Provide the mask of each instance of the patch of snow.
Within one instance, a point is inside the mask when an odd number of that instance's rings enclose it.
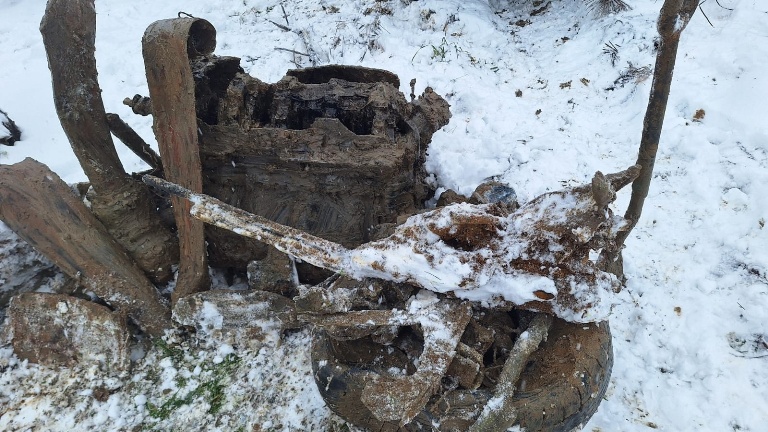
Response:
[[[200,327],[209,331],[216,329],[221,329],[223,325],[223,317],[213,302],[204,301],[201,309],[201,313],[199,320]]]

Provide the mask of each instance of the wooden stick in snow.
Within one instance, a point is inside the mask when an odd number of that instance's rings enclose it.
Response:
[[[78,160],[96,193],[93,203],[92,210],[113,236],[129,253],[138,264],[155,282],[164,283],[172,277],[171,266],[176,260],[175,236],[161,223],[147,189],[126,173],[118,156],[109,129],[97,76],[95,52],[96,16],[94,0],[49,0],[40,27],[51,73],[55,107],[63,129]]]

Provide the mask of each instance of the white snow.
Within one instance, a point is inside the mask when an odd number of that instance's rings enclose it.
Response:
[[[218,30],[216,54],[241,56],[246,71],[267,82],[275,82],[290,68],[309,65],[307,57],[275,49],[309,50],[297,32],[303,31],[319,62],[355,64],[388,69],[400,75],[402,92],[409,94],[408,82],[415,77],[417,95],[428,85],[451,103],[452,121],[432,138],[427,165],[438,186],[467,194],[490,175],[510,184],[523,203],[545,192],[587,182],[597,170],[613,173],[634,163],[652,80],[614,84],[629,61],[636,67],[651,66],[659,0],[626,0],[635,9],[599,19],[578,0],[553,0],[547,13],[531,17],[532,1],[494,2],[507,10],[496,13],[481,0],[383,1],[297,0],[283,3],[291,32],[282,31],[268,20],[286,24],[278,0],[101,1],[96,1],[99,79],[107,111],[117,113],[151,143],[151,118],[133,115],[120,101],[129,95],[147,94],[140,40],[146,25],[182,11],[210,20]],[[768,87],[768,4],[761,0],[723,0],[701,4],[713,27],[698,10],[683,32],[653,180],[641,221],[626,243],[625,270],[629,282],[611,316],[615,361],[610,388],[585,431],[764,431],[768,420],[768,357],[755,354],[768,331],[768,199],[768,129],[764,110]],[[52,370],[18,361],[6,347],[0,351],[0,430],[129,430],[141,424],[160,430],[230,430],[257,425],[274,430],[328,430],[340,421],[328,411],[313,384],[307,350],[308,332],[298,332],[278,346],[266,346],[258,352],[235,352],[242,359],[227,385],[227,400],[217,416],[207,413],[208,404],[202,399],[180,408],[167,420],[152,419],[146,407],[169,399],[152,379],[163,375],[156,348],[126,377],[100,377],[95,370]],[[0,150],[0,163],[11,164],[30,156],[48,165],[68,183],[86,180],[59,125],[53,106],[49,72],[38,28],[45,1],[0,0],[0,105],[24,132],[24,140]],[[168,367],[199,372],[199,383],[208,378],[216,348]],[[128,172],[142,170],[147,166],[118,143],[118,151]],[[104,403],[78,393],[101,386],[115,391]],[[614,68],[602,48],[609,42],[619,46],[619,60]],[[620,215],[628,203],[628,193],[620,193],[613,210]],[[693,121],[699,109],[704,117]],[[393,14],[380,13],[383,5]]]
[[[221,329],[223,324],[223,317],[217,308],[215,304],[205,301],[201,310],[201,315],[199,319],[200,328],[205,329],[210,332],[215,329]]]

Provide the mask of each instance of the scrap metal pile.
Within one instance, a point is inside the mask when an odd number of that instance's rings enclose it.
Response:
[[[61,98],[60,116],[71,143],[85,166],[98,155],[113,163],[117,153],[100,145],[116,134],[153,167],[143,180],[159,195],[155,196],[114,163],[113,173],[87,169],[89,207],[46,167],[32,160],[0,169],[1,200],[26,206],[0,206],[2,219],[76,281],[125,314],[150,336],[159,336],[177,324],[213,335],[202,323],[200,311],[211,306],[219,312],[219,331],[228,326],[245,345],[258,334],[237,331],[260,326],[253,321],[270,318],[282,330],[314,325],[312,355],[315,380],[328,405],[349,422],[375,430],[502,430],[517,423],[528,430],[565,431],[578,426],[594,413],[608,383],[612,361],[608,315],[619,280],[589,255],[617,249],[616,237],[629,223],[609,210],[617,191],[637,178],[639,165],[614,174],[595,173],[591,183],[541,195],[519,208],[507,186],[492,182],[480,186],[470,200],[448,192],[438,202],[453,201],[430,211],[423,209],[432,192],[423,163],[431,137],[450,120],[449,104],[429,87],[417,99],[412,79],[410,102],[399,90],[399,78],[390,72],[341,65],[290,71],[276,84],[266,84],[242,71],[237,58],[214,56],[215,30],[206,20],[186,18],[158,21],[149,27],[143,40],[150,98],[138,95],[125,101],[139,115],[152,115],[161,155],[157,155],[116,115],[105,113],[100,99],[78,93],[81,76],[92,76],[92,94],[99,95],[93,53],[95,14],[86,1],[49,5],[43,28],[52,52],[84,51],[84,64],[62,64],[58,59],[78,56],[50,55],[55,91],[74,99]],[[251,291],[211,290],[208,265],[249,278]],[[160,245],[147,248],[126,233],[134,211],[163,234],[145,235]],[[172,264],[179,267],[170,307],[157,288],[171,277]],[[140,207],[124,199],[128,186],[143,200]],[[94,117],[69,115],[70,105]],[[127,328],[117,334],[127,340]]]
[[[615,235],[627,224],[623,218],[614,216],[607,206],[616,199],[616,190],[630,183],[638,175],[639,167],[633,166],[622,172],[607,175],[597,172],[590,184],[544,194],[513,212],[501,204],[455,204],[411,216],[388,237],[350,249],[307,233],[246,212],[209,196],[195,193],[156,177],[144,176],[145,183],[191,201],[190,213],[199,220],[269,244],[290,256],[345,276],[322,285],[304,288],[296,299],[298,319],[328,329],[330,334],[340,340],[357,339],[375,334],[379,344],[392,344],[402,326],[419,326],[423,345],[414,373],[381,377],[366,384],[359,398],[378,421],[407,425],[423,410],[444,379],[458,352],[468,345],[459,343],[473,315],[472,301],[479,303],[481,308],[507,310],[511,307],[549,313],[568,321],[591,322],[605,320],[611,304],[606,298],[619,284],[616,277],[600,270],[595,262],[589,259],[589,252],[614,247]],[[376,299],[383,299],[382,284],[370,281],[382,280],[411,287],[408,293],[401,288],[394,290],[400,298],[400,308],[374,306]],[[482,382],[482,376],[474,375],[465,386],[471,387]],[[484,353],[464,349],[464,357],[482,357]],[[350,287],[347,277],[367,282]],[[546,334],[549,323],[535,331]],[[480,361],[473,364],[479,370]]]

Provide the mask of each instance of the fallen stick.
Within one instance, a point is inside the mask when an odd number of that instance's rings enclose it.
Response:
[[[265,242],[272,245],[282,252],[298,257],[312,265],[344,274],[345,262],[349,250],[342,246],[296,229],[279,224],[257,215],[252,214],[205,195],[194,193],[187,189],[165,180],[145,174],[142,181],[151,186],[188,200],[193,204],[190,209],[190,215],[202,221],[229,230],[238,234]]]
[[[289,52],[298,55],[305,56],[309,57],[309,54],[300,52],[292,49],[277,47],[273,48],[276,50]]]
[[[293,31],[288,27],[281,24],[275,22],[271,20],[267,20],[271,23],[279,28],[284,31],[291,32]]]

